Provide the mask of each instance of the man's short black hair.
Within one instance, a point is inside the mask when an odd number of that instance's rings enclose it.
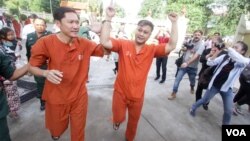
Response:
[[[33,20],[35,23],[35,20],[42,20],[46,26],[47,23],[46,20],[40,17],[38,17]]]
[[[137,25],[140,26],[150,26],[153,32],[154,27],[153,23],[151,21],[147,20],[140,20]]]
[[[220,33],[218,32],[214,32],[214,35],[220,36]]]
[[[35,14],[30,14],[32,15],[28,16],[28,18],[33,19],[35,19],[39,17]]]
[[[67,7],[60,7],[58,8],[54,11],[53,16],[54,20],[62,21],[60,20],[63,19],[65,17],[65,13],[73,13],[77,14],[75,10],[71,8]]]
[[[203,35],[203,31],[201,30],[196,30],[192,33],[196,33],[197,32],[201,34],[202,35]]]

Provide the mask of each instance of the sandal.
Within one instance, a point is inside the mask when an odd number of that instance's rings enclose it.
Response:
[[[113,129],[116,130],[118,130],[120,125],[120,123],[114,123],[113,125]]]
[[[17,112],[10,112],[9,117],[13,119],[19,119],[19,114],[18,116]]]

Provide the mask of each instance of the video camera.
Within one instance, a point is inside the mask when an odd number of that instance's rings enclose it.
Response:
[[[184,43],[184,44],[182,45],[188,49],[193,49],[194,45],[192,42],[192,40],[189,41]]]

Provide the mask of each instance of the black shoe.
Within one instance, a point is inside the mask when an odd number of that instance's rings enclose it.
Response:
[[[40,108],[41,111],[44,111],[45,109],[45,105],[41,105]]]
[[[57,137],[51,136],[53,140],[59,140],[60,136]]]
[[[162,80],[158,83],[164,83],[165,81],[166,80]]]
[[[189,111],[190,115],[193,117],[195,117],[195,111],[191,108]]]
[[[208,110],[208,105],[207,104],[203,104],[203,108],[204,110]]]
[[[157,76],[154,80],[158,80],[160,77],[161,76]]]
[[[113,129],[116,130],[118,130],[120,125],[120,123],[114,123],[113,125]]]
[[[118,73],[117,72],[116,69],[113,69],[114,74]]]
[[[190,92],[192,94],[194,94],[194,87],[191,87]]]

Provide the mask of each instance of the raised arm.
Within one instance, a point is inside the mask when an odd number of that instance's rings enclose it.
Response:
[[[231,47],[226,48],[228,49],[228,54],[230,57],[230,58],[239,63],[242,63],[246,66],[249,62],[250,61],[249,58],[245,57],[239,53],[234,49]]]
[[[166,43],[165,52],[167,54],[176,48],[177,43],[178,39],[178,28],[177,23],[178,17],[176,13],[170,13],[168,16],[172,24],[171,30],[170,39],[168,43],[167,45]]]
[[[101,32],[100,43],[105,47],[103,48],[110,49],[112,48],[112,43],[110,39],[111,25],[111,21],[112,19],[115,15],[115,9],[111,6],[109,6],[106,10],[106,17],[104,21],[101,23],[103,23]]]

